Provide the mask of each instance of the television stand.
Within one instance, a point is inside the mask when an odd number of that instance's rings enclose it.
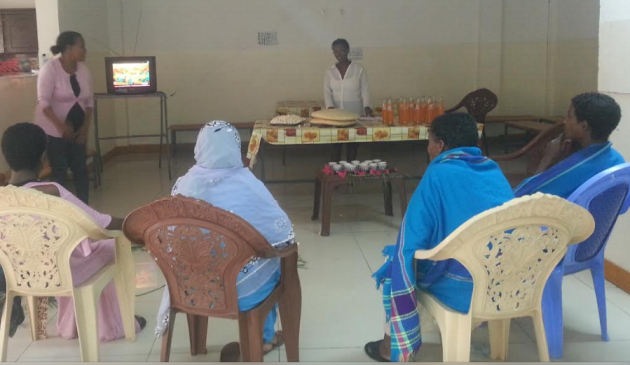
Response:
[[[161,170],[162,163],[163,147],[169,148],[168,129],[167,98],[166,93],[158,91],[154,93],[140,94],[120,94],[98,93],[94,93],[94,125],[96,150],[100,168],[103,172],[102,156],[100,146],[100,141],[105,140],[125,139],[151,137],[160,137],[159,150],[159,159],[158,166]],[[153,98],[160,98],[160,134],[136,135],[122,135],[103,137],[99,136],[98,107],[98,103],[99,99],[122,99],[145,98]],[[172,179],[171,162],[171,154],[166,152],[169,179]]]

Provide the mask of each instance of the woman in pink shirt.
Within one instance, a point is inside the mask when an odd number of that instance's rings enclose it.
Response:
[[[2,137],[2,152],[12,171],[9,184],[41,191],[46,194],[57,196],[77,206],[90,215],[99,226],[111,230],[121,230],[123,220],[93,210],[60,185],[52,182],[41,182],[37,180],[41,169],[47,147],[47,136],[41,128],[30,123],[19,123],[8,128]],[[76,287],[89,279],[99,270],[115,258],[115,242],[111,240],[94,241],[86,239],[75,248],[70,257],[70,264],[73,283]],[[110,341],[124,337],[124,330],[114,282],[110,282],[105,288],[98,302],[98,326],[100,341]],[[78,337],[72,298],[60,297],[58,303],[57,329],[60,337],[67,339],[73,339]],[[10,334],[14,333],[18,326],[24,319],[20,298],[16,297],[10,323]],[[136,316],[136,333],[144,328],[147,322],[144,318]],[[3,273],[0,269],[0,291],[6,291]]]
[[[89,131],[89,122],[92,116],[93,106],[93,96],[91,75],[84,63],[86,56],[85,42],[81,34],[73,31],[67,31],[59,34],[55,46],[51,47],[52,54],[60,56],[51,60],[42,66],[38,78],[37,88],[38,100],[35,116],[35,123],[41,127],[48,136],[48,157],[52,172],[52,180],[66,187],[67,172],[69,167],[74,175],[75,188],[77,197],[87,204],[89,193],[89,179],[86,165],[87,155],[86,145]]]

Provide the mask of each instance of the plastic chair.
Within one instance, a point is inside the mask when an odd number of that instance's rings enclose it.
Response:
[[[593,280],[599,313],[602,340],[608,342],[605,287],[604,262],[604,254],[607,243],[619,215],[626,212],[630,203],[629,193],[630,185],[630,164],[623,164],[604,171],[587,181],[569,197],[569,200],[589,210],[595,219],[595,233],[585,241],[569,249],[564,259],[555,269],[549,279],[544,292],[543,301],[543,313],[546,332],[549,343],[550,358],[563,358],[563,328],[562,287],[563,277],[569,275],[586,270],[590,270]]]
[[[417,250],[414,258],[425,260],[440,260],[455,259],[467,268],[474,282],[470,311],[467,315],[450,309],[433,296],[425,292],[418,291],[418,301],[435,317],[441,332],[444,362],[467,362],[470,358],[471,329],[475,323],[488,321],[492,359],[506,361],[507,357],[511,319],[528,316],[533,318],[540,361],[550,361],[543,323],[541,301],[546,280],[566,252],[568,244],[575,244],[589,237],[594,230],[594,219],[585,209],[558,197],[540,194],[512,200],[502,206],[489,210],[474,217],[457,229],[433,250]]]
[[[0,263],[4,270],[7,285],[6,298],[0,326],[0,347],[1,361],[6,361],[8,344],[9,321],[15,296],[26,297],[29,308],[29,316],[33,340],[37,339],[37,320],[36,297],[64,296],[73,298],[82,360],[92,362],[99,361],[99,346],[97,304],[102,291],[113,279],[116,287],[126,338],[135,342],[135,270],[130,242],[119,232],[103,230],[81,209],[62,199],[31,189],[9,186],[0,189]],[[80,286],[73,286],[71,271],[69,262],[71,253],[86,238],[97,240],[116,238],[116,255],[114,260],[105,266]]]
[[[462,107],[466,109],[468,113],[472,115],[479,124],[484,124],[487,114],[491,112],[498,104],[498,99],[497,95],[488,89],[482,88],[469,93],[455,106],[445,111],[445,113],[451,113],[456,111]],[[488,153],[488,147],[485,126],[482,132],[482,140],[486,156]]]
[[[177,313],[187,313],[191,350],[191,356],[207,352],[206,345],[208,317],[239,319],[241,361],[263,362],[263,325],[267,315],[274,305],[278,302],[288,362],[299,362],[299,337],[301,310],[301,290],[297,267],[297,243],[281,251],[270,245],[258,231],[240,217],[199,200],[178,196],[159,200],[134,211],[125,219],[124,232],[131,241],[145,245],[164,275],[169,289],[171,307],[168,328],[162,343],[161,361],[169,361],[175,319]],[[236,284],[237,276],[244,266],[254,257],[267,258],[281,258],[281,278],[278,285],[266,300],[253,309],[245,312],[239,311]]]

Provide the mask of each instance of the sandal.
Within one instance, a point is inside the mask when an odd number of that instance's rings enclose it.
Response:
[[[135,319],[138,323],[141,331],[142,330],[146,327],[147,322],[145,318],[137,315],[134,315]]]
[[[282,331],[277,331],[274,336],[274,340],[270,343],[263,344],[263,351],[264,355],[265,355],[277,349],[283,345],[284,345],[283,335]]]
[[[239,342],[231,342],[226,345],[221,349],[220,358],[220,362],[240,362],[240,346]],[[274,337],[274,342],[263,344],[263,354],[266,355],[284,345],[283,335],[281,331],[277,331]],[[264,347],[269,346],[268,349]]]
[[[220,362],[240,362],[240,344],[237,342],[232,342],[222,347],[220,355]]]
[[[21,305],[21,297],[15,297],[14,302],[13,309],[11,315],[10,322],[9,337],[13,338],[18,328],[18,326],[22,324],[25,320],[25,315],[23,307]]]
[[[379,341],[368,342],[365,346],[364,348],[365,352],[371,359],[376,361],[379,362],[390,362],[390,360],[383,358],[380,353],[380,345],[383,340],[379,340]]]

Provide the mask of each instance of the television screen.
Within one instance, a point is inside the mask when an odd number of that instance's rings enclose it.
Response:
[[[113,80],[115,88],[126,87],[145,87],[150,85],[149,61],[144,62],[130,63],[113,63]]]
[[[155,65],[155,57],[108,57],[106,60],[107,81],[108,93],[122,94],[137,93],[152,93],[157,91],[157,85]]]

